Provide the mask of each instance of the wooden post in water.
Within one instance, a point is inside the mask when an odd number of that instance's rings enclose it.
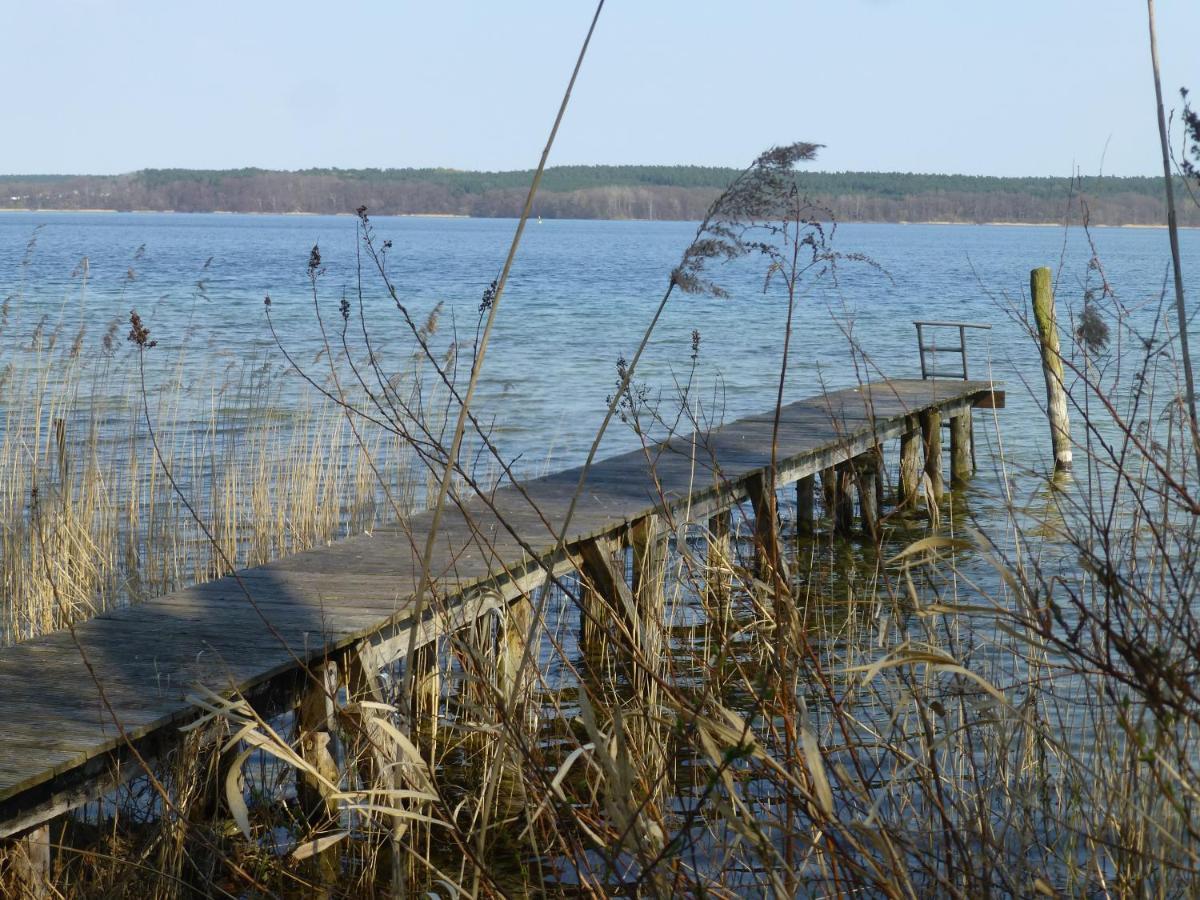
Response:
[[[39,898],[55,896],[50,887],[51,863],[50,823],[44,823],[7,846],[2,858],[9,873],[10,883],[14,881],[20,897]]]
[[[332,796],[341,776],[331,748],[334,725],[335,708],[334,699],[338,686],[336,665],[327,661],[313,666],[302,690],[296,716],[301,756],[311,769],[298,772],[296,787],[299,805],[310,825],[313,837],[332,829],[339,816],[337,801]],[[340,849],[335,845],[315,855],[313,859],[314,877],[319,885],[330,886],[338,882],[340,873]]]
[[[856,479],[858,490],[863,534],[874,541],[878,541],[880,536],[879,511],[876,488],[877,484],[877,468],[878,464],[876,454],[868,453],[855,460]]]
[[[632,549],[632,569],[633,591],[640,612],[658,607],[662,601],[667,550],[667,536],[658,515],[648,515],[637,520],[630,526],[630,542]]]
[[[840,535],[850,535],[853,526],[854,504],[855,468],[852,460],[838,464],[835,468],[836,493],[834,503],[834,531]]]
[[[921,489],[922,455],[922,440],[918,419],[912,415],[905,418],[905,430],[902,434],[900,446],[899,496],[897,505],[903,508],[915,508]]]
[[[925,453],[924,471],[929,480],[934,504],[940,504],[944,491],[941,452],[941,412],[937,409],[931,409],[921,413],[922,440]]]
[[[432,764],[437,733],[441,691],[441,683],[439,665],[438,642],[436,639],[415,649],[411,662],[413,667],[411,716],[414,726],[410,736]]]
[[[773,573],[776,578],[786,584],[787,578],[783,555],[778,536],[778,515],[773,478],[763,471],[750,476],[746,483],[748,495],[754,511],[755,521],[755,544],[759,573]]]
[[[832,522],[835,518],[835,508],[837,500],[837,483],[838,479],[836,467],[829,467],[821,471],[821,484],[824,513]]]
[[[732,585],[732,573],[730,569],[734,562],[733,554],[734,550],[731,533],[731,515],[729,510],[723,510],[710,518],[707,558],[706,593],[711,608],[717,610],[717,619],[722,626],[727,625],[730,617],[730,608]]]
[[[599,627],[594,626],[589,633],[581,634],[584,654],[601,657],[606,649],[608,633],[607,623],[615,616],[620,618],[632,634],[636,626],[634,602],[631,591],[625,581],[624,551],[621,543],[615,539],[601,537],[581,542],[579,546],[579,570],[584,581],[584,606],[597,620]]]
[[[668,537],[660,515],[650,514],[634,521],[628,531],[632,554],[632,589],[638,615],[635,634],[639,639],[640,649],[648,665],[658,665],[664,648],[665,608],[665,574],[668,550]]]
[[[1047,397],[1047,414],[1049,419],[1056,470],[1070,469],[1072,462],[1072,453],[1069,421],[1054,297],[1051,270],[1045,266],[1030,271],[1030,285],[1033,310],[1038,333]]]
[[[969,479],[973,473],[971,446],[971,413],[968,411],[950,419],[951,469],[951,486],[958,487],[964,485]]]
[[[797,538],[811,537],[814,527],[814,502],[815,476],[808,475],[800,478],[796,483],[796,503],[797,507],[796,524]]]
[[[526,681],[519,668],[528,642],[533,619],[533,608],[528,596],[522,596],[507,606],[502,617],[497,673],[503,695],[508,702],[510,711],[519,707],[523,701],[523,691]],[[535,666],[537,659],[536,654],[532,661]]]

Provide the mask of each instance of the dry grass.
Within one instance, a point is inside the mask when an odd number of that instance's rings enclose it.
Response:
[[[386,474],[391,496],[405,512],[415,500],[408,447],[374,436],[367,442],[356,440],[342,412],[297,378],[269,364],[239,366],[220,374],[205,370],[180,347],[173,365],[144,397],[132,353],[113,340],[115,324],[105,334],[89,335],[69,307],[55,323],[22,321],[19,300],[7,308],[0,337],[11,348],[0,389],[0,571],[4,643],[25,640],[118,605],[138,601],[223,574],[223,557],[244,568],[368,528],[379,519],[394,519],[370,463]],[[210,544],[164,473],[169,470],[214,534],[217,546]],[[142,412],[146,404],[164,460],[157,459]]]

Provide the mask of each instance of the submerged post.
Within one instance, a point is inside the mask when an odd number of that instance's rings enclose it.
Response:
[[[1050,268],[1042,267],[1030,271],[1030,285],[1033,310],[1038,333],[1047,395],[1047,414],[1049,419],[1056,471],[1071,468],[1072,453],[1067,403],[1051,273]]]

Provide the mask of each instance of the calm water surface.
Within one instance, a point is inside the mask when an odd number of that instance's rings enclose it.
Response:
[[[74,317],[81,305],[78,267],[86,256],[90,275],[82,306],[93,337],[116,318],[123,339],[129,309],[137,308],[161,345],[155,359],[169,358],[171,347],[187,344],[189,381],[197,384],[251,358],[283,363],[267,329],[262,298],[270,293],[280,336],[299,363],[311,362],[321,347],[306,272],[310,248],[319,243],[326,271],[319,281],[319,302],[327,323],[335,323],[342,294],[356,297],[354,218],[162,214],[40,214],[0,213],[0,296],[14,295],[16,328],[4,332],[0,355],[11,357],[41,315]],[[994,324],[992,332],[971,335],[972,373],[1008,381],[1010,407],[1001,415],[1007,452],[1026,466],[1043,467],[1048,454],[1045,427],[1021,382],[1041,390],[1036,350],[1004,311],[1009,301],[1021,305],[1031,267],[1047,264],[1059,271],[1059,304],[1078,309],[1086,287],[1097,282],[1085,233],[1045,227],[849,224],[835,230],[833,249],[868,255],[880,268],[849,262],[807,290],[799,308],[786,396],[794,399],[879,374],[910,377],[918,372],[913,318],[966,320]],[[482,407],[497,424],[497,441],[508,455],[568,464],[580,459],[607,403],[618,357],[631,356],[675,265],[694,234],[694,224],[670,222],[549,221],[529,227],[501,309],[482,384]],[[780,293],[761,291],[763,265],[749,262],[717,273],[729,299],[675,295],[647,353],[638,380],[670,396],[674,377],[687,378],[693,328],[702,334],[696,380],[710,400],[716,388],[727,417],[764,410],[774,402],[785,308]],[[374,219],[379,241],[393,240],[389,272],[416,319],[444,302],[441,337],[471,341],[482,291],[500,270],[514,221],[437,218]],[[1162,292],[1169,256],[1165,230],[1097,229],[1092,234],[1106,273],[1125,304],[1154,310]],[[364,275],[364,298],[378,350],[411,346],[377,275]],[[847,327],[879,372],[855,371],[847,351]],[[1185,261],[1196,258],[1200,235],[1182,234]],[[627,447],[633,437],[614,429],[605,451]],[[1200,273],[1192,266],[1188,286],[1195,297]]]

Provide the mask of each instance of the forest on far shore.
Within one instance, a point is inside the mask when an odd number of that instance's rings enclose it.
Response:
[[[477,172],[442,169],[317,169],[281,171],[250,168],[233,170],[150,169],[122,175],[0,175],[0,209],[113,210],[331,214],[351,212],[363,205],[376,215],[442,214],[481,217],[519,216],[532,172]],[[1165,208],[1161,177],[1008,177],[852,172],[808,172],[797,175],[802,190],[837,221],[988,223],[992,222],[1059,223],[1086,208],[1090,223],[1101,225],[1165,225]],[[739,174],[736,169],[694,166],[565,166],[548,168],[533,212],[546,218],[699,220],[720,190]],[[1187,201],[1187,188],[1179,180],[1180,224],[1200,226],[1200,207]]]

